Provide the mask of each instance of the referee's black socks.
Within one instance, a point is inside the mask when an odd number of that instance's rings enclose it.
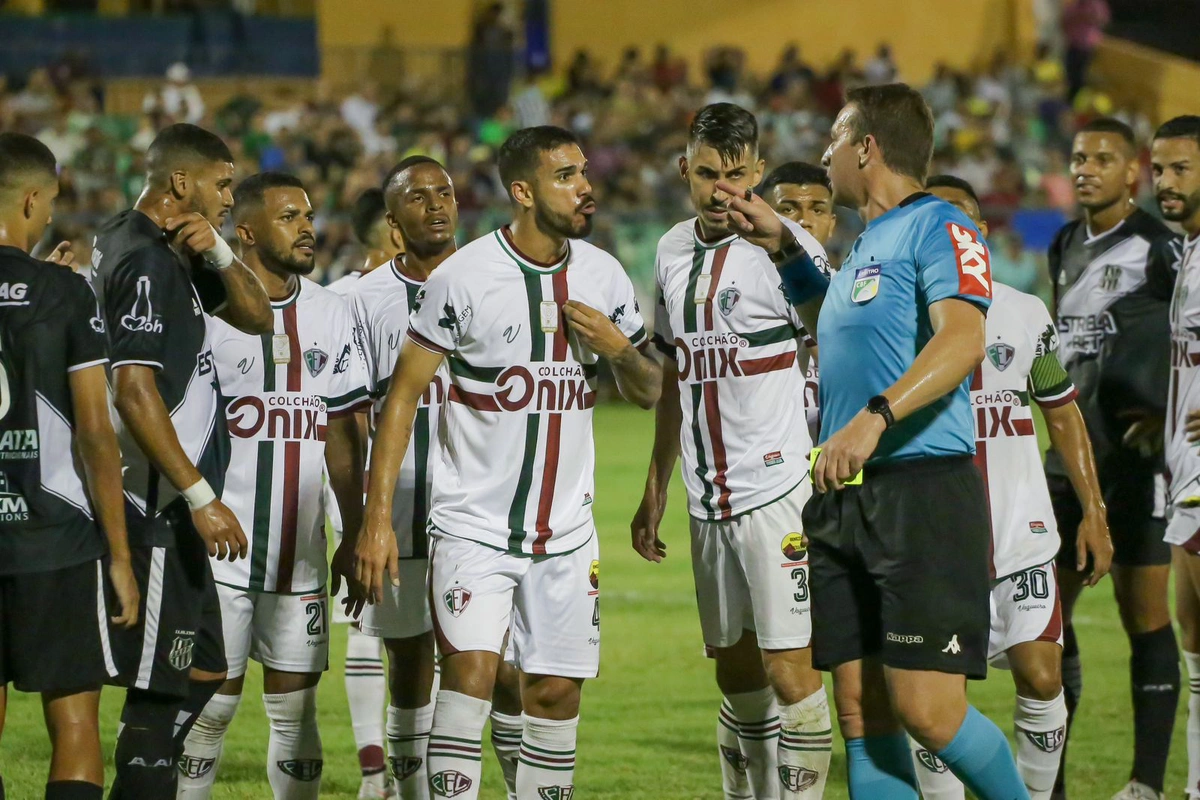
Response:
[[[45,800],[100,800],[103,796],[103,787],[89,782],[70,780],[66,781],[54,781],[46,784]]]
[[[1130,668],[1134,714],[1134,728],[1135,740],[1132,778],[1159,792],[1163,791],[1166,766],[1178,704],[1181,683],[1178,648],[1172,627],[1168,625],[1155,631],[1130,636],[1131,653]]]

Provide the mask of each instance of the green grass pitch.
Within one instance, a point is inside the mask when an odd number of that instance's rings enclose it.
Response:
[[[585,685],[576,778],[579,798],[720,798],[719,772],[714,740],[718,696],[710,663],[703,658],[690,572],[682,485],[676,479],[663,532],[670,556],[661,566],[644,563],[629,547],[628,523],[639,501],[652,437],[653,415],[620,404],[596,409],[597,469],[595,513],[602,540],[602,677]],[[1127,781],[1133,744],[1126,640],[1121,630],[1108,580],[1086,593],[1078,606],[1076,622],[1085,661],[1084,702],[1071,739],[1069,779],[1074,799],[1108,798]],[[264,770],[267,730],[261,703],[259,671],[252,665],[246,693],[229,735],[214,797],[226,800],[271,797]],[[11,799],[41,798],[50,753],[36,697],[11,693],[7,723],[0,744],[0,767]],[[345,626],[335,626],[331,658],[334,666],[321,683],[321,729],[326,753],[321,797],[354,799],[359,779],[340,667],[345,650]],[[993,673],[990,681],[971,685],[970,699],[1005,730],[1011,730],[1012,684],[1006,673]],[[1168,775],[1168,797],[1179,797],[1186,777],[1185,699],[1181,704]],[[102,736],[110,758],[122,694],[110,689],[103,697]],[[484,798],[503,798],[500,774],[485,738]],[[843,749],[837,742],[827,798],[846,798]],[[112,779],[111,759],[105,777]]]

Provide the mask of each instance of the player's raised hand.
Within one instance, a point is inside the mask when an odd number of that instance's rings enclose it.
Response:
[[[248,543],[237,517],[219,500],[213,500],[206,505],[191,512],[193,523],[205,543],[210,556],[214,556],[220,560],[235,560],[240,557],[245,557],[248,549]]]
[[[716,183],[716,188],[730,196],[726,202],[732,230],[745,240],[762,248],[769,253],[775,253],[782,248],[786,228],[780,218],[764,199],[754,194],[751,189],[743,189],[719,179]]]
[[[129,558],[120,559],[115,558],[110,561],[109,570],[109,576],[120,607],[120,613],[110,618],[113,625],[127,629],[132,628],[137,624],[139,608],[140,594]]]
[[[646,560],[659,564],[666,556],[666,544],[660,540],[658,535],[666,504],[666,498],[652,493],[645,494],[631,524],[632,548]]]
[[[1119,415],[1123,419],[1133,421],[1122,438],[1122,442],[1125,446],[1135,450],[1144,457],[1152,457],[1163,449],[1163,443],[1164,421],[1161,415],[1146,411],[1132,410]],[[1191,437],[1191,417],[1189,414],[1189,441],[1193,441]]]
[[[1103,510],[1097,511],[1088,510],[1084,515],[1078,529],[1076,546],[1077,552],[1077,571],[1083,573],[1087,567],[1088,554],[1092,559],[1092,571],[1083,582],[1085,586],[1095,586],[1109,572],[1113,557],[1114,549]]]
[[[217,248],[219,235],[210,222],[203,216],[198,213],[192,212],[175,217],[169,218],[164,223],[165,229],[172,234],[172,242],[188,253],[201,255]]]
[[[357,618],[367,603],[368,597],[367,589],[357,580],[356,569],[355,544],[348,538],[344,538],[336,549],[330,565],[332,594],[336,596],[340,593],[342,581],[345,580],[348,595],[342,600],[347,615],[353,618]]]
[[[54,249],[44,260],[48,262],[73,269],[75,268],[75,254],[70,250],[71,244],[69,241],[61,241]]]
[[[576,301],[569,301],[563,305],[563,313],[571,327],[583,342],[595,353],[605,359],[614,360],[632,345],[627,336],[602,312]]]
[[[382,603],[384,575],[389,575],[393,586],[400,586],[398,563],[399,553],[395,535],[390,525],[373,526],[365,522],[355,545],[356,579],[367,591],[368,601],[373,604]]]
[[[813,470],[814,488],[820,493],[844,488],[846,482],[858,474],[875,450],[886,424],[882,417],[863,409],[844,426],[821,445],[821,451]]]

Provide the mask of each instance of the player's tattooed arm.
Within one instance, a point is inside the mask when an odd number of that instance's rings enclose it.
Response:
[[[365,587],[358,584],[355,573],[354,552],[358,534],[362,525],[363,447],[361,443],[357,412],[329,417],[326,433],[325,459],[329,483],[335,495],[345,531],[352,534],[344,537],[338,547],[331,564],[332,594],[338,595],[343,578],[347,581],[349,591],[346,600],[347,613],[356,617],[361,611],[366,599]]]
[[[1113,550],[1106,519],[1106,507],[1100,487],[1092,448],[1083,417],[1077,404],[1073,401],[1059,406],[1042,408],[1052,446],[1061,456],[1069,478],[1083,510],[1083,516],[1077,536],[1076,569],[1081,572],[1086,571],[1088,555],[1092,557],[1092,570],[1085,580],[1087,586],[1095,586],[1110,569]]]
[[[571,328],[583,343],[595,353],[609,362],[613,370],[620,392],[625,399],[645,409],[652,408],[659,398],[662,379],[660,365],[633,345],[627,336],[604,314],[584,304],[569,300],[563,307],[563,312]]]
[[[636,552],[648,561],[659,563],[666,557],[666,546],[657,535],[665,511],[668,486],[681,450],[680,429],[683,423],[680,405],[677,366],[673,359],[667,358],[662,366],[661,396],[656,407],[654,443],[643,497],[631,525],[632,545]]]
[[[368,590],[370,603],[382,602],[384,573],[389,574],[393,585],[399,585],[398,548],[392,525],[392,512],[394,489],[409,442],[419,399],[432,382],[445,354],[432,351],[407,338],[401,348],[378,421],[370,460],[366,506],[361,530],[355,543],[356,579]],[[353,529],[345,525],[347,535]]]
[[[203,477],[182,448],[165,405],[155,382],[155,372],[152,367],[134,364],[125,364],[114,369],[114,404],[122,420],[149,461],[181,493],[204,482]],[[248,544],[237,518],[219,499],[213,498],[202,504],[191,507],[192,519],[211,556],[233,559],[246,555]]]
[[[69,381],[75,425],[75,443],[83,468],[89,495],[109,547],[109,573],[121,612],[111,620],[116,626],[132,628],[138,619],[139,591],[132,570],[124,507],[120,450],[109,412],[107,373],[103,364],[69,372]]]
[[[173,245],[187,253],[201,256],[218,273],[225,291],[225,302],[215,314],[242,332],[255,335],[272,333],[274,324],[269,298],[261,281],[234,253],[205,217],[192,213],[165,220],[165,227],[171,236]]]

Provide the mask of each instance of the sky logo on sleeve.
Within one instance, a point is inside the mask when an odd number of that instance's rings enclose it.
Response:
[[[948,222],[947,227],[955,251],[960,280],[959,293],[963,294],[990,298],[992,292],[990,268],[990,257],[986,245],[976,231]]]

